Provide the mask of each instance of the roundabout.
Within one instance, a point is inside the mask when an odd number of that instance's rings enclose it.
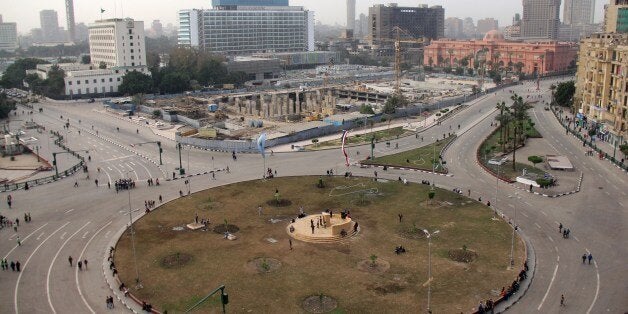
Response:
[[[429,186],[363,178],[323,177],[324,187],[316,187],[320,177],[306,176],[241,182],[198,192],[162,205],[134,223],[138,267],[143,288],[130,291],[137,299],[149,302],[159,311],[181,312],[193,305],[214,288],[224,284],[230,295],[231,312],[368,312],[375,308],[387,308],[395,312],[426,307],[428,285],[431,281],[431,304],[446,312],[468,312],[480,301],[500,298],[495,293],[515,279],[524,262],[525,248],[522,240],[515,241],[515,268],[508,269],[512,229],[504,221],[491,219],[493,212],[482,204],[452,192],[437,189],[433,200],[428,202]],[[136,279],[130,234],[126,230],[116,245],[114,258],[119,280],[129,286]],[[428,241],[419,235],[424,229],[441,231],[431,242],[432,281],[428,280]],[[451,260],[450,252],[466,248],[475,257],[465,262]],[[204,312],[220,312],[220,301],[217,297],[208,299],[199,309]],[[182,228],[197,219],[208,225],[197,229]],[[227,239],[224,232],[237,234]],[[273,201],[288,206],[272,206]]]

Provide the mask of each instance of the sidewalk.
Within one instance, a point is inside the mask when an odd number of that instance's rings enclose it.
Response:
[[[624,171],[628,171],[628,166],[626,163],[626,156],[619,150],[619,146],[615,147],[608,142],[601,140],[596,140],[595,138],[588,135],[589,127],[581,127],[575,128],[575,115],[569,112],[564,111],[560,112],[556,111],[553,106],[552,111],[558,122],[579,140],[584,141],[583,146],[586,151],[590,148],[594,149],[598,154],[602,154],[601,159],[605,159]],[[616,161],[612,161],[614,156]],[[566,119],[569,119],[569,124]]]

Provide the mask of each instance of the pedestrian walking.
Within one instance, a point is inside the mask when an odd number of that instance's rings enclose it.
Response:
[[[111,187],[111,183],[109,182],[106,184],[108,185],[108,189],[112,188]]]
[[[261,216],[262,215],[262,211],[263,209],[261,205],[259,206],[258,207],[258,216]]]
[[[563,232],[562,231],[563,226],[561,222],[559,225],[559,233]]]
[[[16,265],[14,261],[11,261],[10,266],[13,272],[14,270],[15,272],[15,267]]]
[[[18,217],[17,219],[16,217],[15,222],[16,224],[19,228],[19,222],[20,222]]]
[[[72,267],[73,258],[70,256],[69,256],[68,260],[71,267]]]
[[[560,305],[561,307],[565,306],[565,299],[564,294],[561,294]]]
[[[86,270],[87,270],[87,266],[88,262],[86,258],[83,262],[85,269]]]
[[[82,261],[79,260],[77,264],[80,271],[81,269],[82,271]]]
[[[159,195],[159,202],[162,203],[162,195]]]
[[[17,242],[18,246],[21,246],[21,240],[19,234],[17,237]]]
[[[399,223],[401,223],[403,218],[403,214],[399,213],[398,215],[399,221]]]
[[[293,250],[292,241],[292,239],[289,239],[289,249],[292,250]]]
[[[216,172],[212,172],[212,179],[215,180],[216,180],[215,173]]]
[[[18,261],[16,261],[15,266],[17,272],[20,272],[21,270],[21,263]]]
[[[3,271],[6,270],[6,259],[4,259],[0,261],[0,265]]]
[[[588,263],[590,266],[591,262],[592,258],[593,258],[591,253],[589,253],[587,257],[588,259]]]
[[[587,259],[587,253],[583,253],[585,254],[582,254],[582,264],[584,264],[584,263]]]

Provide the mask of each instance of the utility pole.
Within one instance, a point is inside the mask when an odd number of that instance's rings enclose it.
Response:
[[[428,292],[427,309],[427,313],[431,313],[431,309],[430,305],[431,299],[431,283],[432,279],[431,272],[431,241],[432,237],[440,232],[441,231],[437,230],[431,233],[427,231],[429,230],[424,229],[423,231],[426,236],[428,240]]]

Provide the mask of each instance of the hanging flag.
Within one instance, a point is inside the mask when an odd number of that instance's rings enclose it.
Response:
[[[263,133],[258,137],[257,142],[257,147],[261,154],[264,159],[265,157],[265,144],[267,136],[266,133]]]
[[[349,165],[349,157],[346,151],[345,146],[346,140],[348,133],[348,131],[347,130],[343,130],[343,132],[341,140],[342,144],[341,149],[345,157],[345,163],[348,168]]]
[[[101,8],[100,10],[101,14],[105,12],[105,11],[106,10]]]

